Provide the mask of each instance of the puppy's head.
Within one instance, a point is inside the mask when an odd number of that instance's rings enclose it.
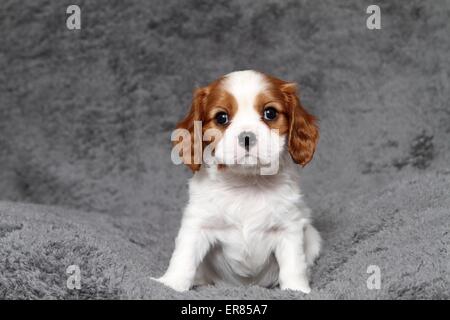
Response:
[[[191,144],[190,149],[185,148],[181,153],[183,161],[194,171],[200,168],[205,152],[193,154],[195,149],[211,152],[213,160],[222,168],[227,167],[242,170],[268,165],[279,160],[284,152],[289,152],[294,162],[304,166],[312,159],[319,136],[315,118],[303,108],[298,97],[296,84],[288,82],[254,71],[238,71],[226,75],[207,86],[196,90],[189,113],[177,126],[178,129],[185,129],[189,131],[191,138],[187,142]],[[197,122],[197,130],[194,129]]]

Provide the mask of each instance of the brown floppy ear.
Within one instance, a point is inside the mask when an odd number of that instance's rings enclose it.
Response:
[[[183,120],[182,120],[177,124],[176,129],[185,129],[189,131],[190,137],[189,139],[183,139],[183,147],[180,153],[184,163],[194,172],[200,170],[202,159],[202,147],[203,143],[202,138],[202,130],[199,126],[195,126],[195,121],[203,122],[204,106],[206,102],[207,95],[209,94],[209,87],[205,87],[203,88],[199,88],[194,91],[191,107],[188,113]],[[186,154],[182,150],[190,150]],[[190,145],[185,145],[185,143],[190,143]],[[173,142],[178,144],[178,141]]]
[[[290,125],[288,137],[288,150],[294,162],[304,166],[310,162],[313,157],[318,140],[319,134],[316,118],[305,110],[301,104],[297,94],[297,85],[294,83],[286,83],[281,86],[281,89],[285,96],[286,100],[286,104],[288,108]]]

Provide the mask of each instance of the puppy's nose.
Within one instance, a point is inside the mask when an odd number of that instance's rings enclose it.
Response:
[[[250,151],[249,150],[252,146],[256,144],[256,136],[253,132],[247,131],[243,131],[245,132],[241,132],[238,137],[238,141],[240,146],[245,148],[246,151]]]

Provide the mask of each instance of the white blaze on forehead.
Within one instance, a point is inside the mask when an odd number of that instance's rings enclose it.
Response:
[[[225,76],[223,82],[224,89],[234,96],[238,105],[238,113],[245,110],[247,111],[254,110],[255,100],[258,94],[259,94],[269,86],[263,74],[252,70],[248,70],[246,71],[239,71],[233,72]]]

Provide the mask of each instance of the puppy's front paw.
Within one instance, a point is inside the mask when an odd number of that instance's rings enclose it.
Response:
[[[280,284],[280,288],[283,290],[291,290],[300,291],[306,294],[307,294],[311,292],[311,288],[310,287],[307,279],[297,279],[293,280],[285,281],[284,283]]]
[[[187,291],[190,289],[191,285],[191,281],[182,278],[182,277],[167,276],[163,276],[159,278],[155,278],[151,277],[151,279],[161,283],[171,288],[176,291],[181,292]]]

